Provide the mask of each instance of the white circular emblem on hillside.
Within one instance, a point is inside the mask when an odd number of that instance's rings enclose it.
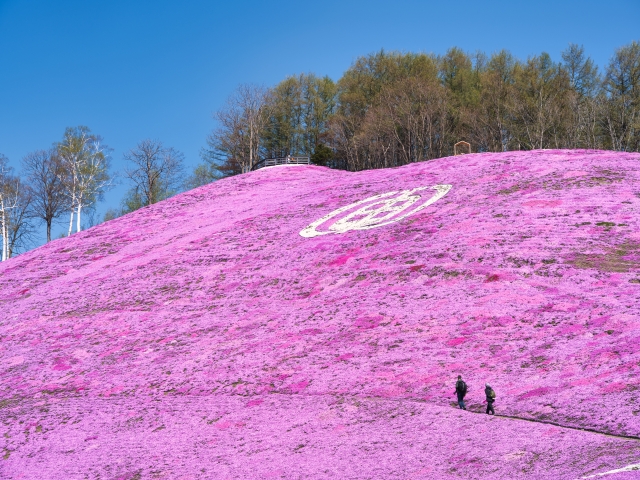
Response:
[[[307,238],[329,234],[338,234],[353,230],[364,230],[379,227],[397,222],[420,211],[438,200],[448,193],[453,185],[437,185],[428,187],[419,187],[409,190],[395,191],[373,196],[340,208],[312,223],[300,231],[300,235]],[[431,195],[427,194],[436,191]]]

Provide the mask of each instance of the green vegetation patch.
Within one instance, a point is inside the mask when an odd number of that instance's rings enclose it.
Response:
[[[618,246],[612,247],[606,252],[602,254],[587,254],[579,253],[567,262],[575,267],[582,269],[594,269],[605,272],[616,272],[623,273],[640,268],[640,260],[638,260],[640,252],[640,243],[634,242],[626,242]]]

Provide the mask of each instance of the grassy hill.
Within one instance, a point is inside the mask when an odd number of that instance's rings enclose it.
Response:
[[[577,478],[640,463],[640,442],[629,437],[640,437],[639,375],[640,371],[640,155],[597,151],[532,151],[450,157],[393,169],[351,173],[310,166],[274,167],[222,180],[36,249],[0,265],[0,449],[0,477],[9,478]],[[454,382],[461,373],[469,386],[467,413],[455,409]],[[497,391],[496,413],[514,418],[482,416],[485,381]]]

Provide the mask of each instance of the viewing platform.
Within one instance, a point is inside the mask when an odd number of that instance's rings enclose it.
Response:
[[[280,165],[312,165],[309,157],[300,157],[288,156],[283,158],[270,158],[264,159],[257,163],[253,166],[252,171],[262,168]]]

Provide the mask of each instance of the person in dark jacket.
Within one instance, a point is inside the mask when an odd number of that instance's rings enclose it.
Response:
[[[486,399],[487,403],[486,413],[495,415],[495,410],[494,412],[493,404],[495,400],[496,395],[495,392],[488,383],[486,383],[485,390]]]
[[[467,410],[464,402],[464,398],[467,392],[467,385],[462,379],[461,375],[458,375],[458,379],[455,386],[455,392],[454,392],[457,396],[457,398],[460,409]]]

